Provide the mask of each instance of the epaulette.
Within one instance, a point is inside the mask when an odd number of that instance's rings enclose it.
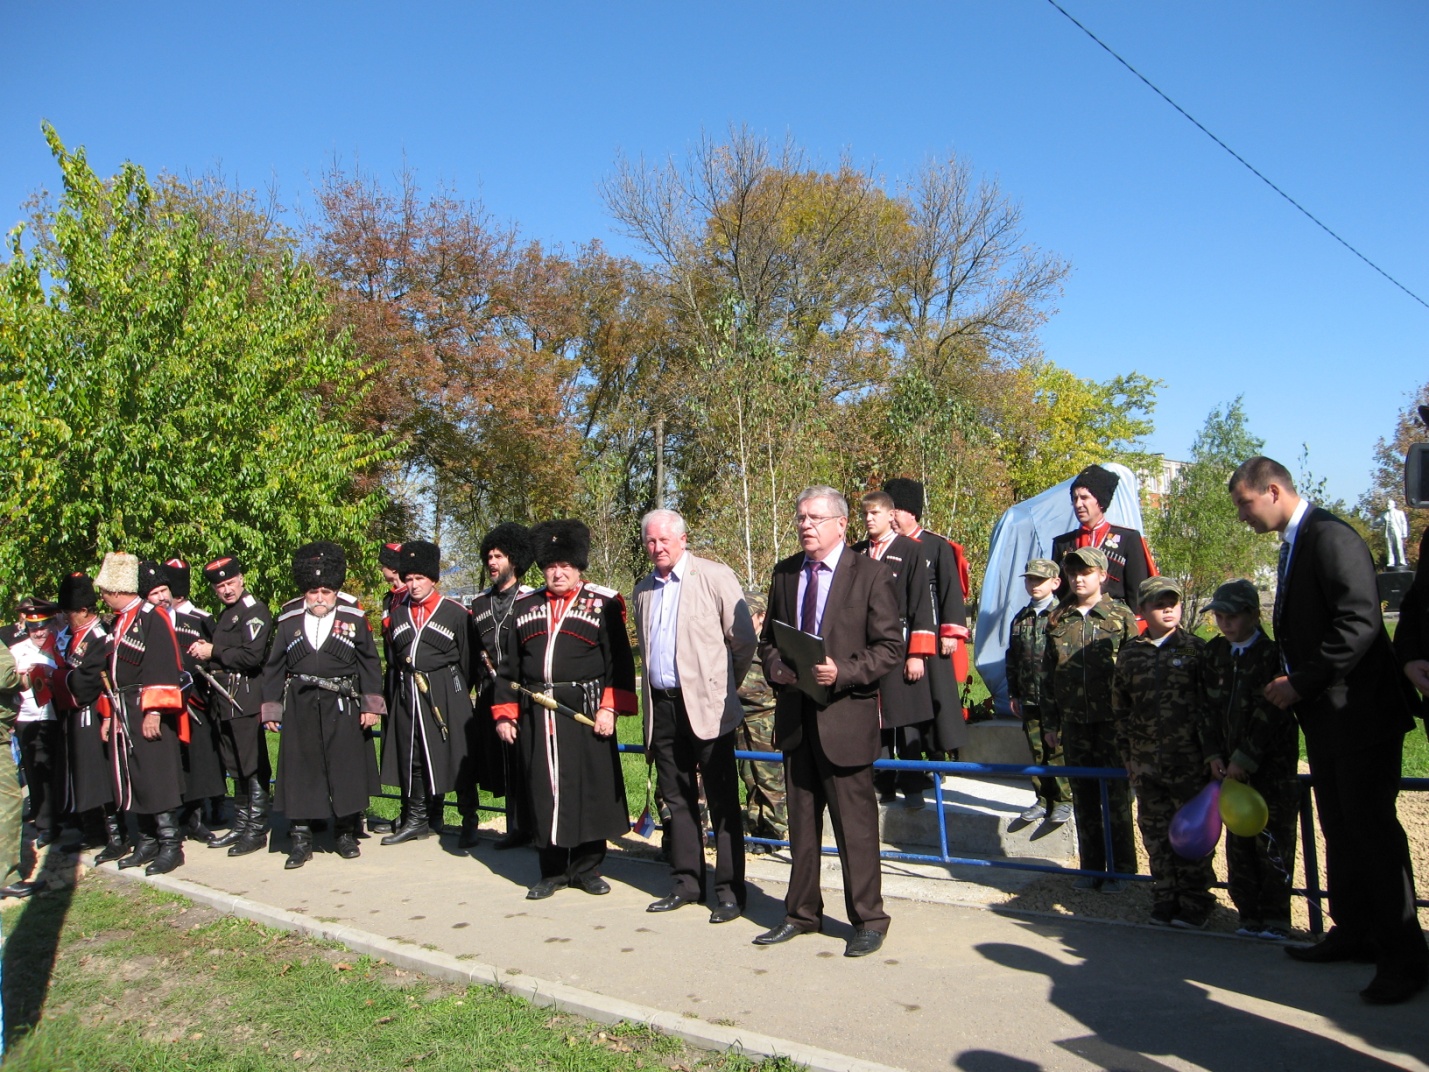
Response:
[[[347,603],[360,609],[360,603],[357,597],[350,594],[344,591],[339,591],[336,598],[341,602]]]
[[[594,593],[605,598],[621,598],[621,593],[617,590],[590,582],[585,582],[585,587]]]
[[[300,596],[298,600],[291,601],[282,608],[278,620],[280,623],[296,616],[302,615],[305,611],[305,607]]]
[[[240,601],[241,605],[247,608],[253,607],[257,602],[256,598],[249,592],[245,592]]]
[[[189,609],[185,612],[199,618],[211,618],[214,616],[206,609],[191,603]]]
[[[147,602],[142,603],[140,609],[142,613],[149,613],[156,609],[153,604],[151,604]]]
[[[354,601],[350,604],[346,605],[339,605],[335,607],[335,612],[348,615],[359,618],[365,619],[365,613],[360,606]]]

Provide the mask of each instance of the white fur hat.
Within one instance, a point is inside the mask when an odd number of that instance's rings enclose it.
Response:
[[[138,593],[139,560],[136,555],[120,552],[110,552],[105,555],[101,568],[95,580],[95,585],[100,591],[115,593]]]

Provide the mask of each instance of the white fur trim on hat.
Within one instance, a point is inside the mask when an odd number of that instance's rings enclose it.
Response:
[[[136,555],[120,552],[111,552],[106,554],[101,568],[95,580],[96,588],[105,592],[138,594],[138,583],[139,561]]]

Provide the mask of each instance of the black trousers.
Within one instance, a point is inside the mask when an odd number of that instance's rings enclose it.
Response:
[[[881,895],[878,811],[872,765],[845,767],[834,765],[823,751],[813,708],[806,702],[800,745],[785,754],[786,787],[792,868],[786,899],[786,922],[805,931],[820,929],[823,907],[820,879],[824,808],[829,810],[841,865],[848,918],[853,927],[886,933],[890,924]]]
[[[272,777],[271,763],[268,752],[266,739],[258,715],[219,720],[220,737],[219,742],[222,760],[228,775],[238,782],[256,775],[262,780],[266,788]]]
[[[1414,880],[1407,838],[1397,818],[1396,801],[1402,768],[1402,735],[1351,747],[1327,739],[1328,735],[1307,731],[1305,741],[1317,811],[1326,846],[1326,870],[1330,914],[1336,925],[1355,938],[1372,942],[1377,950],[1379,968],[1419,975],[1429,969],[1429,952],[1413,906]]]
[[[695,736],[682,697],[660,698],[653,696],[650,754],[657,773],[660,790],[668,810],[667,831],[675,894],[702,901],[706,894],[707,877],[698,794],[702,780],[717,849],[713,891],[718,902],[746,903],[745,856],[739,796],[734,731],[709,741]]]
[[[57,720],[16,722],[16,731],[31,804],[31,817],[38,834],[53,836],[59,832],[65,801],[66,765],[62,724]]]
[[[539,850],[539,864],[542,879],[565,877],[572,882],[599,877],[608,846],[605,839],[583,843],[572,848],[550,846]]]

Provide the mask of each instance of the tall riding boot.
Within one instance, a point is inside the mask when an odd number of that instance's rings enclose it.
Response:
[[[468,814],[463,814],[458,844],[458,848],[473,848],[478,846],[481,840],[479,836],[479,820],[476,812]]]
[[[358,832],[360,828],[361,813],[355,813],[348,816],[338,818],[335,823],[335,830],[336,838],[335,845],[337,854],[344,859],[355,859],[361,854],[358,842]]]
[[[395,832],[382,838],[381,845],[393,845],[428,837],[433,833],[428,823],[428,798],[423,786],[415,786],[407,801],[402,822]]]
[[[180,810],[180,818],[179,823],[183,837],[199,841],[210,842],[214,836],[213,832],[206,826],[203,820],[202,800],[186,802]]]
[[[441,834],[445,829],[445,808],[446,800],[445,795],[437,795],[433,794],[428,797],[427,813],[429,826],[434,833]]]
[[[182,845],[183,837],[174,812],[164,812],[154,816],[159,846],[158,854],[145,870],[146,875],[157,875],[169,873],[184,863],[184,858]]]
[[[285,863],[285,869],[296,869],[301,867],[312,858],[312,829],[308,823],[294,820],[290,825],[290,852]]]
[[[159,854],[160,848],[157,836],[156,820],[154,815],[137,815],[138,836],[132,853],[118,861],[118,867],[122,869],[144,865],[154,861]]]
[[[213,834],[208,843],[210,848],[227,848],[236,844],[243,836],[248,822],[249,808],[243,785],[240,783],[237,787],[228,831],[222,835]]]
[[[248,812],[242,835],[229,849],[228,856],[241,856],[265,849],[267,845],[266,829],[269,806],[269,797],[267,788],[261,776],[254,774],[247,779],[248,804]]]
[[[95,864],[97,865],[122,858],[126,854],[127,848],[122,814],[102,808],[103,814],[103,824],[106,840],[105,846],[95,855]]]

